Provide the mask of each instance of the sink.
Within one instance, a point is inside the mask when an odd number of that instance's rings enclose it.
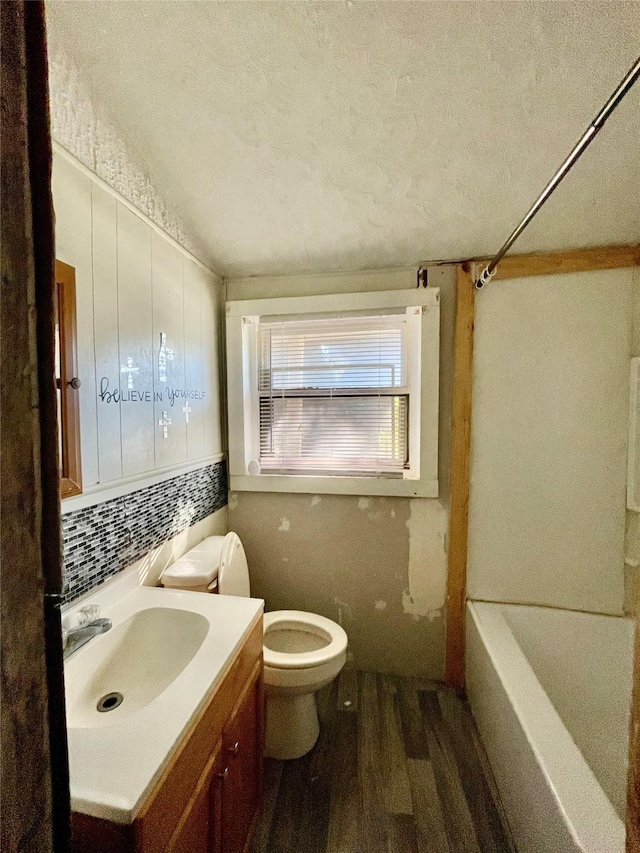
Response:
[[[95,637],[71,658],[65,668],[65,684],[67,708],[67,725],[72,728],[108,726],[119,722],[146,706],[156,698],[180,675],[197,653],[209,631],[210,623],[205,616],[188,610],[166,607],[153,607],[138,611],[106,633]]]
[[[235,654],[263,612],[262,600],[141,586],[136,565],[62,611],[68,627],[75,626],[81,606],[98,605],[103,616],[112,620],[114,628],[93,638],[64,661],[71,802],[73,811],[121,824],[131,824],[180,743],[233,661]],[[96,707],[102,699],[109,710],[101,713]]]

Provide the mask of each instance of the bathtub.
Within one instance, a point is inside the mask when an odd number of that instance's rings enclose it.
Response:
[[[633,655],[633,620],[531,606],[468,601],[466,675],[468,696],[519,853],[624,853],[625,837],[624,823],[628,740],[628,719],[631,700]]]

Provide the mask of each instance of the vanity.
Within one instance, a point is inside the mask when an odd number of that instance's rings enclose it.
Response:
[[[80,648],[65,664],[72,814],[72,850],[76,853],[240,853],[247,849],[260,807],[264,731],[263,698],[263,601],[133,586],[127,591],[125,579],[101,596],[101,615],[112,619],[113,628]],[[101,702],[108,704],[107,711],[97,709]]]

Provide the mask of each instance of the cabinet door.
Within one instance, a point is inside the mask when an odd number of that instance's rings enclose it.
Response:
[[[165,853],[218,853],[220,842],[220,806],[219,802],[223,764],[222,743],[219,741],[200,778],[192,796],[176,827]]]
[[[222,735],[225,774],[222,786],[222,853],[244,853],[260,803],[263,767],[263,693],[262,660],[259,660],[224,730]]]

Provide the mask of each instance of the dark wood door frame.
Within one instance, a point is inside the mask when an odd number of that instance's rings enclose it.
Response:
[[[0,832],[2,850],[66,853],[69,840],[69,796],[60,630],[61,546],[54,345],[54,247],[46,40],[43,2],[0,3],[2,42],[1,65],[2,132],[1,209],[1,353],[2,475],[0,483],[1,560],[2,690],[2,818]]]

